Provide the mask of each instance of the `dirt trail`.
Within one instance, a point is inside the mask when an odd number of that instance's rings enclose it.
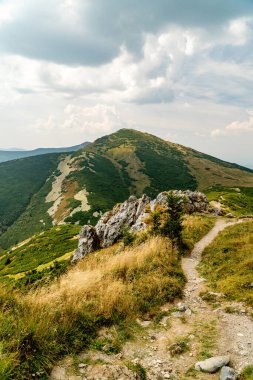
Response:
[[[223,219],[219,219],[216,223],[212,230],[199,241],[195,245],[190,256],[182,259],[182,267],[184,272],[187,279],[187,283],[185,289],[185,300],[188,302],[195,302],[197,297],[202,289],[201,285],[204,280],[200,278],[198,272],[196,268],[199,263],[201,259],[201,255],[204,250],[218,235],[222,230],[229,226],[239,223],[238,221],[227,222]]]
[[[241,221],[235,221],[228,222],[219,218],[212,230],[200,241],[195,245],[190,257],[183,258],[182,266],[188,282],[185,287],[183,300],[177,305],[166,304],[161,309],[162,316],[160,322],[156,323],[151,320],[139,321],[144,329],[141,333],[137,335],[135,340],[127,342],[119,355],[108,355],[102,352],[91,350],[80,355],[79,359],[80,363],[78,368],[73,372],[73,365],[68,359],[54,369],[51,380],[87,380],[109,379],[118,380],[137,379],[127,370],[126,363],[132,362],[145,368],[147,380],[161,380],[165,379],[182,380],[191,380],[193,375],[196,380],[217,380],[217,374],[212,375],[193,371],[194,366],[199,357],[212,354],[217,355],[230,354],[232,364],[238,372],[245,366],[253,363],[253,324],[249,317],[245,315],[242,304],[236,304],[241,314],[229,314],[224,311],[224,307],[213,308],[200,297],[200,293],[204,290],[208,290],[204,279],[197,273],[197,266],[201,259],[201,255],[204,250],[217,236],[224,229]],[[189,343],[189,350],[183,351],[175,356],[170,354],[170,346],[185,341]],[[94,364],[81,364],[93,361]],[[111,335],[109,330],[103,333]],[[226,307],[232,304],[226,302]]]
[[[218,353],[224,355],[229,354],[231,358],[231,362],[238,371],[242,370],[244,367],[253,363],[253,322],[245,313],[245,309],[242,304],[226,302],[226,307],[231,306],[239,311],[239,314],[234,314],[226,313],[223,308],[219,308],[214,311],[199,297],[200,292],[205,288],[204,279],[200,277],[196,268],[201,259],[201,255],[204,250],[216,237],[224,228],[228,227],[241,222],[239,221],[226,222],[225,220],[218,220],[212,230],[201,240],[195,246],[190,257],[182,259],[182,266],[188,281],[185,290],[185,300],[195,314],[199,314],[204,319],[208,320],[210,311],[217,313],[218,321],[218,328],[220,335]]]

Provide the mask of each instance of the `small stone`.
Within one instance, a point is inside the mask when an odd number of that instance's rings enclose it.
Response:
[[[188,306],[184,303],[181,302],[177,304],[177,310],[181,312],[185,312],[188,308]]]
[[[87,364],[81,363],[77,366],[80,368],[84,368],[88,365]]]
[[[195,365],[195,369],[199,371],[210,373],[214,373],[218,371],[220,368],[228,364],[230,360],[230,357],[228,356],[219,356],[217,357],[213,357],[200,362],[197,362]]]
[[[232,368],[227,366],[223,366],[225,367],[222,367],[220,375],[220,380],[235,380],[237,376],[235,370]]]
[[[168,316],[164,316],[160,322],[160,325],[164,326],[168,326],[167,325],[169,318]]]
[[[147,320],[143,320],[145,321],[139,321],[139,324],[144,328],[148,327],[151,323],[151,321]]]
[[[182,317],[182,313],[178,311],[177,312],[173,312],[171,315],[172,317],[177,318],[181,318]]]

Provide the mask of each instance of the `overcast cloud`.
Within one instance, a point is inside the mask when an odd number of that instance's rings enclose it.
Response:
[[[249,0],[134,0],[0,0],[0,148],[15,146],[30,148],[41,146],[54,146],[78,144],[84,141],[93,139],[123,127],[140,129],[226,159],[253,166],[253,160],[249,140],[253,138],[252,103],[253,81],[253,2]]]

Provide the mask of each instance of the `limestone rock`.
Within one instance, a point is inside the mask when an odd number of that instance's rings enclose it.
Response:
[[[236,374],[235,370],[232,368],[227,366],[223,366],[225,367],[222,367],[220,375],[220,380],[236,380],[237,375]]]
[[[214,373],[218,371],[221,367],[225,366],[229,363],[230,359],[230,357],[228,356],[220,356],[216,357],[213,357],[200,362],[197,362],[195,365],[195,369],[201,371],[209,373]]]
[[[184,191],[179,190],[175,190],[173,191],[169,191],[160,193],[151,203],[151,210],[153,211],[156,205],[160,205],[166,207],[167,201],[167,196],[171,193],[176,196],[180,198],[185,212],[190,214],[194,212],[206,212],[210,211],[210,206],[206,196],[202,193],[197,191],[192,191],[188,190]]]
[[[97,235],[96,229],[92,226],[88,225],[85,225],[81,230],[78,245],[78,247],[74,254],[73,259],[73,261],[75,261],[100,248],[100,241]]]
[[[146,226],[145,220],[148,215],[148,206],[152,212],[157,204],[166,207],[167,203],[167,197],[171,192],[179,198],[182,203],[186,213],[201,212],[213,212],[206,197],[203,193],[195,191],[196,192],[188,191],[177,191],[161,192],[153,201],[145,194],[140,198],[133,196],[121,204],[117,204],[112,210],[105,213],[99,220],[96,226],[94,227],[88,225],[83,227],[80,234],[80,238],[78,246],[73,258],[73,262],[83,257],[97,249],[111,246],[121,238],[123,230],[126,226],[134,232],[145,230]]]
[[[101,217],[96,226],[96,231],[99,238],[102,243],[102,247],[106,247],[110,246],[116,242],[121,235],[124,227],[131,227],[138,221],[139,226],[141,223],[140,216],[145,214],[145,210],[146,206],[150,203],[150,198],[144,194],[142,198],[138,199],[134,196],[130,196],[130,198],[126,201],[121,204],[115,206],[112,211],[107,212]]]

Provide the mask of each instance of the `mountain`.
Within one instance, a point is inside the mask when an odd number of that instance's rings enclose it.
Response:
[[[0,227],[2,231],[0,238],[0,246],[5,249],[29,237],[33,234],[44,230],[50,226],[65,223],[94,224],[103,212],[112,209],[114,204],[122,202],[132,194],[140,196],[144,193],[154,198],[157,194],[164,190],[177,189],[204,190],[240,188],[242,192],[253,187],[253,170],[229,163],[186,147],[168,142],[146,133],[142,133],[135,130],[122,129],[115,133],[98,139],[93,143],[73,153],[61,153],[47,154],[8,162],[0,164]]]
[[[89,142],[84,142],[84,143],[74,146],[70,147],[54,148],[40,148],[32,150],[13,149],[9,149],[5,150],[4,149],[0,149],[0,163],[21,158],[30,157],[45,154],[54,153],[58,153],[71,152],[79,150],[83,148],[89,144]]]

